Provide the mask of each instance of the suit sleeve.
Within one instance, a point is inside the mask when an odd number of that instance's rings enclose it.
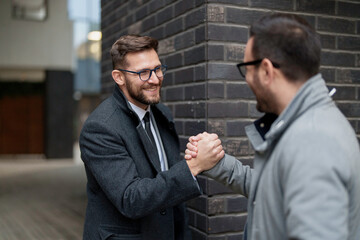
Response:
[[[234,191],[248,197],[250,187],[252,172],[253,171],[249,166],[245,166],[238,160],[235,157],[225,154],[224,158],[220,160],[218,164],[211,169],[202,173],[204,175],[214,179],[219,182],[220,182]]]
[[[114,130],[102,123],[88,121],[84,127],[80,139],[80,146],[83,161],[94,177],[101,189],[116,207],[124,216],[135,219],[140,218],[165,208],[174,206],[189,199],[201,194],[197,184],[194,180],[185,160],[179,162],[172,166],[169,170],[157,174],[155,178],[141,178],[138,173],[133,159],[129,155],[121,137]]]

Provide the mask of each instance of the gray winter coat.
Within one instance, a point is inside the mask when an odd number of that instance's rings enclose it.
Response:
[[[322,77],[318,74],[310,79],[304,84],[290,104],[278,118],[266,115],[252,125],[246,127],[246,132],[251,143],[255,150],[254,169],[244,165],[232,156],[226,155],[215,167],[204,174],[221,182],[235,191],[248,197],[248,216],[244,239],[309,239],[313,240],[336,239],[342,240],[347,239],[360,240],[360,155],[359,144],[353,129],[328,95],[328,90]]]

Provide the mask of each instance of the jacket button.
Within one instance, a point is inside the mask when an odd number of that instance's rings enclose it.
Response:
[[[160,213],[162,215],[166,215],[166,210],[164,209],[165,210],[161,210]]]

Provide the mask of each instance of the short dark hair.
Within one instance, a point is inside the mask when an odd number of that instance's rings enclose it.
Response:
[[[318,73],[320,65],[321,45],[319,36],[311,25],[304,19],[298,16],[290,14],[284,14],[278,13],[263,17],[252,25],[250,29],[250,37],[253,37],[253,44],[252,53],[255,59],[267,58],[272,61],[280,65],[280,69],[287,78],[294,81],[301,79],[307,79]]]
[[[148,36],[130,35],[124,35],[119,38],[112,46],[110,53],[112,57],[113,69],[115,69],[123,67],[127,65],[125,58],[126,54],[133,52],[137,52],[150,49],[154,49],[157,52],[158,42],[157,40],[153,38]]]

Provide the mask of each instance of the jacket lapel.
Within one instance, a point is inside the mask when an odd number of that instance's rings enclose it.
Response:
[[[146,133],[144,128],[143,127],[141,121],[138,126],[136,128],[141,141],[145,149],[145,151],[150,160],[151,163],[156,170],[157,172],[161,172],[160,160],[159,160],[157,155],[155,151],[157,151],[157,149],[153,147],[151,142]]]

